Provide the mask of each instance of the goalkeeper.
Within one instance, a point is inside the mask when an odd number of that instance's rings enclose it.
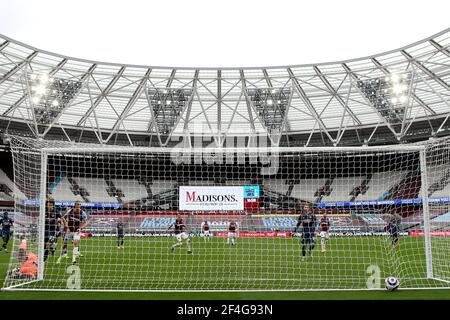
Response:
[[[315,215],[309,204],[310,203],[305,203],[302,212],[299,217],[297,224],[293,232],[296,233],[301,224],[302,226],[302,234],[301,238],[302,248],[302,260],[304,260],[306,255],[307,247],[309,245],[308,251],[308,255],[312,257],[312,251],[315,246],[315,240],[314,238],[315,234],[316,220],[317,220]]]

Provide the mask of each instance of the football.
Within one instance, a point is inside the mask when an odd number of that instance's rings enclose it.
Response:
[[[400,284],[398,279],[394,277],[391,276],[385,279],[385,286],[386,290],[391,291],[392,291],[396,290],[399,286],[399,284]]]

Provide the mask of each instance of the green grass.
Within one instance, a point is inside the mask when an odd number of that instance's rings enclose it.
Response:
[[[425,267],[424,244],[422,238],[403,238],[397,251],[393,252],[386,237],[348,237],[331,239],[326,253],[322,253],[318,244],[312,257],[301,262],[301,247],[296,238],[283,239],[269,238],[240,238],[234,247],[225,244],[225,239],[214,238],[207,242],[199,238],[192,238],[194,254],[187,254],[185,245],[171,253],[169,248],[174,242],[174,238],[160,237],[156,238],[126,238],[125,249],[117,250],[114,238],[91,238],[82,240],[81,249],[84,256],[79,259],[82,289],[148,289],[201,290],[199,292],[99,292],[89,293],[89,299],[245,299],[450,299],[450,290],[401,290],[396,292],[376,291],[352,291],[300,292],[296,291],[254,292],[200,292],[206,289],[252,289],[256,290],[311,289],[330,287],[338,289],[367,288],[367,268],[373,264],[381,269],[381,279],[393,274],[400,279],[402,288],[430,286],[438,288],[443,287],[445,283],[425,279]],[[71,265],[70,258],[56,265],[56,257],[51,256],[46,264],[45,281],[26,285],[24,288],[44,288],[65,289],[69,275],[66,269]],[[0,292],[0,300],[11,299],[86,299],[86,292]],[[0,274],[5,275],[10,254],[0,253]],[[448,266],[449,253],[440,251],[434,263]]]

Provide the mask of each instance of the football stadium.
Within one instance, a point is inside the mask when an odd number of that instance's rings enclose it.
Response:
[[[0,221],[2,232],[0,266],[2,297],[76,298],[87,292],[98,298],[117,297],[118,293],[132,297],[191,297],[273,298],[312,297],[316,298],[389,297],[449,298],[450,278],[450,28],[415,43],[380,54],[335,62],[260,68],[176,68],[118,64],[80,59],[38,49],[0,34]]]

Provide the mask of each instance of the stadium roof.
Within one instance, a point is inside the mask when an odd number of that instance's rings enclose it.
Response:
[[[282,137],[300,135],[311,137],[318,134],[330,145],[342,145],[344,135],[359,129],[366,130],[365,142],[370,141],[377,130],[383,130],[399,141],[410,133],[415,123],[425,123],[433,136],[446,129],[450,111],[450,28],[431,37],[399,49],[372,56],[342,61],[304,65],[252,68],[186,68],[125,65],[72,58],[41,50],[0,35],[0,121],[7,124],[4,129],[10,132],[19,127],[24,128],[33,136],[44,138],[57,129],[61,136],[70,140],[72,131],[90,132],[101,144],[110,144],[120,134],[132,145],[135,136],[152,136],[164,147],[173,137],[201,133],[212,136],[218,145],[222,145],[228,136],[268,135],[274,145],[279,144]]]

